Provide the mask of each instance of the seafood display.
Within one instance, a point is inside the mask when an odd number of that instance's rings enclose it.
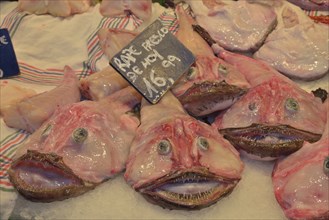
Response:
[[[145,100],[142,102],[141,113],[141,124],[138,129],[132,145],[126,168],[125,177],[126,181],[137,191],[141,193],[148,201],[169,209],[199,209],[211,205],[225,195],[229,194],[239,182],[244,165],[240,159],[239,153],[210,126],[197,120],[185,113],[184,109],[176,98],[169,91],[160,101],[157,105],[148,104]]]
[[[85,101],[66,106],[57,110],[52,117],[48,120],[37,130],[28,139],[17,151],[14,160],[8,173],[12,182],[20,193],[25,197],[31,200],[41,202],[48,202],[65,199],[79,195],[92,189],[104,181],[112,177],[123,170],[129,153],[130,145],[139,124],[139,119],[133,115],[133,109],[140,102],[141,96],[133,89],[129,87],[97,102],[91,101]]]
[[[301,149],[285,158],[279,160],[275,166],[272,175],[274,191],[276,199],[281,206],[287,218],[292,219],[329,219],[329,163],[329,131],[328,120],[327,125],[322,137],[318,142],[312,143],[305,143]],[[329,102],[327,101],[326,103],[328,107]]]
[[[202,38],[193,30],[192,25],[196,23],[185,11],[182,6],[178,5],[176,8],[176,13],[178,17],[179,27],[177,37],[196,57],[196,61],[189,71],[183,75],[173,87],[172,90],[173,94],[178,98],[186,110],[192,115],[197,116],[207,115],[216,111],[225,109],[229,107],[245,93],[249,87],[249,84],[243,75],[233,66],[218,58],[213,54],[212,50]]]
[[[91,0],[58,0],[54,1],[44,0],[19,0],[19,2],[18,6],[20,10],[39,15],[44,14],[50,14],[57,17],[67,17],[76,14],[85,12],[89,9]]]
[[[290,78],[300,79],[309,81],[320,78],[329,72],[329,50],[328,46],[329,42],[329,38],[328,25],[316,23],[304,13],[301,9],[286,2],[282,1],[281,5],[274,7],[278,17],[278,24],[276,28],[266,39],[264,43],[254,55],[254,58],[265,61],[277,70]]]
[[[248,52],[252,52],[258,49],[262,44],[269,33],[275,28],[277,21],[275,12],[271,8],[258,4],[251,4],[246,1],[200,0],[188,0],[187,2],[190,6],[194,14],[199,25],[206,29],[214,40],[222,47],[231,51]]]
[[[0,80],[0,193],[1,219],[210,219],[329,219],[329,193],[328,104],[329,77],[328,70],[328,26],[313,22],[310,18],[327,12],[306,12],[285,0],[268,1],[264,0],[184,0],[121,0],[20,0],[1,2],[0,28],[7,28],[15,48],[21,72],[19,76]],[[173,33],[195,56],[195,61],[175,83],[157,104],[150,104],[109,64],[110,60],[156,19],[165,27],[145,41],[154,50],[165,46],[168,42],[160,45],[163,30]],[[160,85],[168,78],[149,74],[146,67],[140,74],[153,85]],[[126,56],[124,62],[128,65],[139,65],[144,56]],[[165,67],[170,57],[162,55],[156,63]],[[327,1],[308,0],[324,9]],[[143,51],[149,63],[156,59]],[[177,55],[177,64],[182,65],[182,53]],[[0,35],[0,51],[6,41]],[[54,16],[36,16],[39,14],[49,14]],[[131,62],[135,57],[138,63]]]
[[[45,121],[59,108],[66,105],[80,101],[79,83],[77,78],[74,72],[70,67],[66,66],[64,69],[64,78],[61,84],[52,90],[39,94],[30,97],[9,105],[2,111],[3,119],[7,126],[19,129],[25,130],[31,133],[40,127],[44,121]],[[64,97],[63,94],[67,94]]]
[[[146,20],[151,16],[152,12],[152,0],[137,0],[139,1],[133,0],[102,0],[100,7],[100,13],[104,16],[108,17],[121,16],[125,16],[130,13],[131,13],[143,20]]]

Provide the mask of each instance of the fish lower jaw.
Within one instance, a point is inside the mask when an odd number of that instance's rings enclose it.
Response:
[[[237,183],[237,181],[233,181],[231,184],[227,182],[223,183],[219,181],[207,181],[209,182],[204,182],[170,183],[164,184],[156,188],[148,190],[144,190],[142,193],[144,197],[151,202],[161,206],[164,208],[175,209],[197,210],[202,208],[207,207],[215,203],[222,197],[230,193],[233,189]]]

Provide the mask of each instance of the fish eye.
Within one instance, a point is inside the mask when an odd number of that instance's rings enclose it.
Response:
[[[160,155],[167,155],[171,152],[172,148],[171,147],[171,143],[167,140],[162,140],[158,143],[157,148],[157,150]]]
[[[53,125],[49,124],[48,124],[46,128],[44,130],[41,135],[41,137],[45,138],[46,137],[49,135],[53,127]]]
[[[78,128],[74,130],[72,134],[72,138],[74,142],[80,144],[84,142],[87,138],[88,134],[88,131],[84,128]]]
[[[219,64],[218,70],[222,75],[226,76],[228,72],[227,69],[227,67],[221,64]]]
[[[197,141],[197,145],[200,149],[205,151],[209,149],[209,143],[207,139],[203,137],[199,137]]]
[[[186,79],[189,80],[193,80],[196,76],[198,71],[196,67],[193,67],[189,68],[188,72],[186,74]]]
[[[298,100],[296,100],[293,98],[288,98],[287,100],[286,98],[285,105],[285,109],[290,112],[294,113],[298,111],[299,109],[299,105],[297,101]]]
[[[325,174],[329,177],[329,156],[327,156],[324,161],[323,166],[323,170]]]

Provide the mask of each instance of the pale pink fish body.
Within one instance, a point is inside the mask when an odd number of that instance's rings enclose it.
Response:
[[[54,16],[63,17],[67,17],[76,14],[85,12],[89,9],[90,5],[90,0],[19,0],[19,2],[18,6],[20,10],[39,15],[42,14],[50,14]]]
[[[61,84],[55,88],[51,90],[25,99],[6,107],[6,111],[3,111],[4,121],[8,127],[11,127],[25,130],[31,133],[40,127],[44,121],[46,121],[55,111],[57,109],[68,104],[74,103],[80,101],[80,97],[79,84],[78,80],[74,72],[70,67],[66,66],[64,69],[64,78]]]
[[[80,80],[80,89],[83,96],[88,99],[96,101],[101,99],[114,93],[128,86],[129,84],[117,71],[110,66],[108,66],[102,70]]]
[[[276,14],[271,8],[258,4],[251,4],[246,1],[229,1],[207,0],[188,0],[187,2],[190,6],[194,14],[199,25],[206,29],[214,40],[221,46],[228,50],[247,52],[257,50],[261,45],[269,33],[275,28],[276,22]]]
[[[192,17],[187,14],[183,7],[178,5],[176,8],[176,12],[179,22],[179,29],[176,36],[196,57],[196,62],[187,73],[185,73],[173,87],[172,91],[176,97],[180,100],[186,110],[193,115],[198,116],[209,114],[213,112],[227,108],[243,94],[244,94],[249,87],[249,84],[244,77],[236,68],[215,56],[211,48],[203,38],[198,33],[194,31],[192,26],[195,22]]]
[[[100,29],[98,32],[98,36],[100,45],[104,53],[109,59],[109,60],[128,44],[138,35],[138,32],[125,30],[115,29]]]
[[[152,11],[152,0],[102,0],[100,7],[100,13],[104,16],[108,17],[125,16],[128,14],[126,13],[131,13],[135,15],[141,19],[146,20],[151,17]]]
[[[110,66],[108,66],[102,70],[91,75],[85,78],[80,81],[80,88],[83,95],[85,97],[92,100],[98,100],[102,98],[112,94],[115,92],[128,86],[129,84],[117,71]],[[113,29],[100,29],[98,32],[99,42],[103,52],[107,56],[109,60],[134,39],[138,34],[137,32],[125,30]]]
[[[235,186],[241,177],[241,173],[244,167],[238,152],[213,129],[208,125],[195,119],[187,114],[177,99],[169,92],[159,101],[158,105],[149,105],[146,101],[142,102],[141,116],[141,126],[138,128],[137,133],[133,142],[126,168],[125,177],[126,181],[136,190],[140,192],[150,201],[164,207],[171,209],[199,209],[210,205],[217,201],[220,197],[232,191]],[[184,183],[184,179],[188,179]]]
[[[290,219],[329,219],[329,136],[329,128],[328,123],[322,137],[319,141],[312,144],[306,142],[301,149],[285,158],[279,160],[276,164],[273,171],[272,176],[274,191],[277,201],[281,206],[286,216]],[[329,104],[327,100],[326,105]]]
[[[18,150],[13,163],[9,172],[11,180],[16,188],[26,197],[32,200],[41,201],[47,201],[62,200],[82,193],[89,190],[104,181],[112,177],[123,170],[130,150],[130,145],[132,141],[140,120],[131,113],[132,109],[140,102],[141,97],[133,88],[129,87],[97,102],[93,101],[85,101],[66,106],[57,110],[56,113],[35,132],[29,138]]]
[[[284,2],[281,6],[275,7],[276,12],[278,16],[278,26],[267,38],[264,43],[257,52],[253,55],[255,59],[259,59],[265,61],[283,74],[291,78],[299,79],[309,81],[317,79],[322,77],[329,72],[329,37],[328,26],[324,24],[314,22],[303,10],[298,7],[293,5],[288,2]]]
[[[329,0],[287,0],[290,2],[294,4],[295,4],[303,9],[307,10],[318,11],[329,11]]]

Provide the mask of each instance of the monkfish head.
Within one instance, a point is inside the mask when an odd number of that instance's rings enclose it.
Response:
[[[123,170],[129,154],[130,146],[136,130],[139,124],[139,119],[133,115],[133,107],[140,102],[140,95],[132,88],[126,88],[114,94],[99,101],[84,101],[65,106],[57,110],[50,119],[45,122],[38,130],[36,130],[18,150],[15,158],[8,172],[10,180],[18,191],[29,200],[41,202],[50,202],[58,200],[62,200],[79,195],[90,190]]]
[[[229,194],[240,180],[243,168],[243,164],[240,159],[237,151],[214,130],[208,125],[196,120],[185,113],[182,107],[178,101],[171,93],[167,93],[160,103],[153,106],[143,104],[141,112],[142,121],[132,145],[126,168],[125,179],[135,190],[139,192],[149,201],[165,208],[174,209],[200,209],[208,206],[216,202],[223,196]]]
[[[214,126],[218,128],[221,134],[227,139],[237,148],[249,154],[268,159],[290,154],[300,149],[305,141],[310,142],[314,142],[319,140],[324,129],[326,121],[326,110],[320,99],[292,84],[277,77],[272,77],[271,79],[260,84],[252,89],[226,112],[216,118]]]

